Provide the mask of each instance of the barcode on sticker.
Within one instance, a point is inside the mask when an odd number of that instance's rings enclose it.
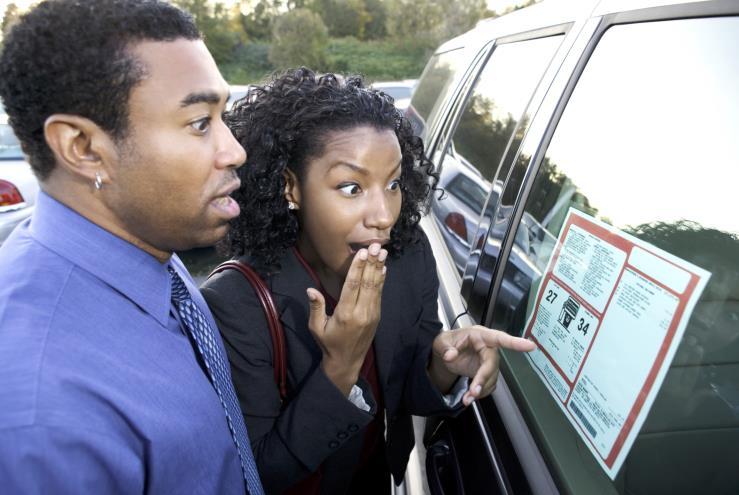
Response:
[[[584,415],[579,409],[574,402],[570,402],[569,406],[576,415],[580,420],[585,428],[587,429],[593,439],[596,437],[596,431]]]

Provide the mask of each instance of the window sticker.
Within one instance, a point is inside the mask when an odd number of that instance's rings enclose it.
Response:
[[[611,479],[615,478],[649,411],[676,351],[696,302],[710,277],[709,272],[574,209],[570,208],[539,288],[534,309],[526,325],[525,337],[537,342],[538,349],[527,354],[527,358],[546,385],[565,415]]]

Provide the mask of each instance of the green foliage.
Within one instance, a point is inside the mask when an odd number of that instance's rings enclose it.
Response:
[[[278,69],[282,69],[304,65],[319,71],[324,69],[326,58],[326,49],[328,42],[328,31],[320,16],[305,8],[297,8],[282,15],[275,20],[272,35],[272,44],[269,54],[269,61]]]
[[[18,20],[19,14],[19,10],[17,6],[14,2],[9,2],[6,7],[2,18],[2,22],[0,25],[0,33],[2,33],[2,37],[8,34],[9,31],[13,24]]]
[[[418,78],[430,55],[440,43],[469,29],[486,13],[484,0],[242,0],[231,8],[221,0],[169,0],[192,14],[225,78],[233,84],[258,82],[273,71],[300,65],[305,65],[319,71],[362,74],[371,80]]]
[[[332,39],[329,43],[327,70],[333,72],[357,74],[361,74],[371,81],[416,78],[420,75],[427,60],[423,53],[416,50],[399,50],[395,44],[389,41],[360,41],[355,38]]]
[[[386,27],[387,19],[387,8],[385,2],[382,0],[364,0],[365,9],[369,17],[364,28],[364,39],[384,39],[387,35],[387,31]]]
[[[398,50],[394,43],[389,41],[361,41],[350,37],[329,40],[326,53],[326,61],[320,70],[345,74],[361,74],[371,81],[406,79],[419,77],[427,60],[427,56],[423,52],[408,50]],[[263,42],[252,42],[238,48],[233,61],[219,66],[226,80],[234,84],[246,84],[262,81],[277,68],[283,69],[288,66],[274,66],[267,57],[271,46]]]
[[[313,11],[320,15],[326,26],[331,37],[357,36],[361,37],[361,33],[364,29],[365,17],[363,0],[314,0],[311,7]]]
[[[398,45],[413,45],[420,48],[432,49],[444,41],[460,34],[470,29],[488,12],[485,0],[456,0],[452,2],[445,0],[393,0],[388,3],[387,22],[387,33],[394,39]]]
[[[228,63],[232,60],[234,52],[246,39],[240,20],[238,10],[231,10],[224,4],[218,2],[212,3],[208,0],[172,0],[175,4],[192,14],[198,28],[203,35],[206,44],[211,53],[218,64]]]
[[[444,18],[441,29],[440,36],[442,41],[455,37],[473,28],[479,20],[489,14],[485,0],[456,0],[453,2],[442,2],[442,6]]]
[[[439,2],[435,0],[394,0],[388,5],[387,29],[388,35],[395,40],[398,46],[406,46],[411,45],[417,48],[433,48],[439,44],[439,36],[437,32],[443,21],[443,10]]]
[[[263,40],[269,40],[271,36],[272,24],[273,19],[279,14],[279,2],[272,0],[258,0],[247,15],[241,14],[240,19],[242,28],[250,39]]]
[[[251,42],[238,47],[233,56],[230,62],[218,65],[222,73],[226,80],[233,84],[245,84],[263,81],[275,69],[269,59],[270,44],[265,42]]]

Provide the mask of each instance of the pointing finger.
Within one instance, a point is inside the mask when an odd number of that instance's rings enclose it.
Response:
[[[480,330],[479,334],[487,346],[491,347],[508,349],[521,352],[530,352],[536,348],[536,344],[530,340],[513,336],[505,332],[495,330],[480,326],[475,327]]]
[[[473,378],[470,383],[469,389],[465,396],[468,400],[467,405],[473,400],[483,396],[490,392],[490,385],[495,383],[497,379],[498,369],[498,352],[496,348],[487,346],[479,334],[475,334],[470,337],[472,344],[479,356],[480,364]]]

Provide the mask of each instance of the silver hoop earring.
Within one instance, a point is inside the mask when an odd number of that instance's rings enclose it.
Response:
[[[291,210],[295,210],[299,207],[298,206],[295,202],[291,201],[288,201],[288,209]]]
[[[96,190],[101,190],[103,185],[101,174],[97,172],[96,171],[95,176],[94,186]]]

